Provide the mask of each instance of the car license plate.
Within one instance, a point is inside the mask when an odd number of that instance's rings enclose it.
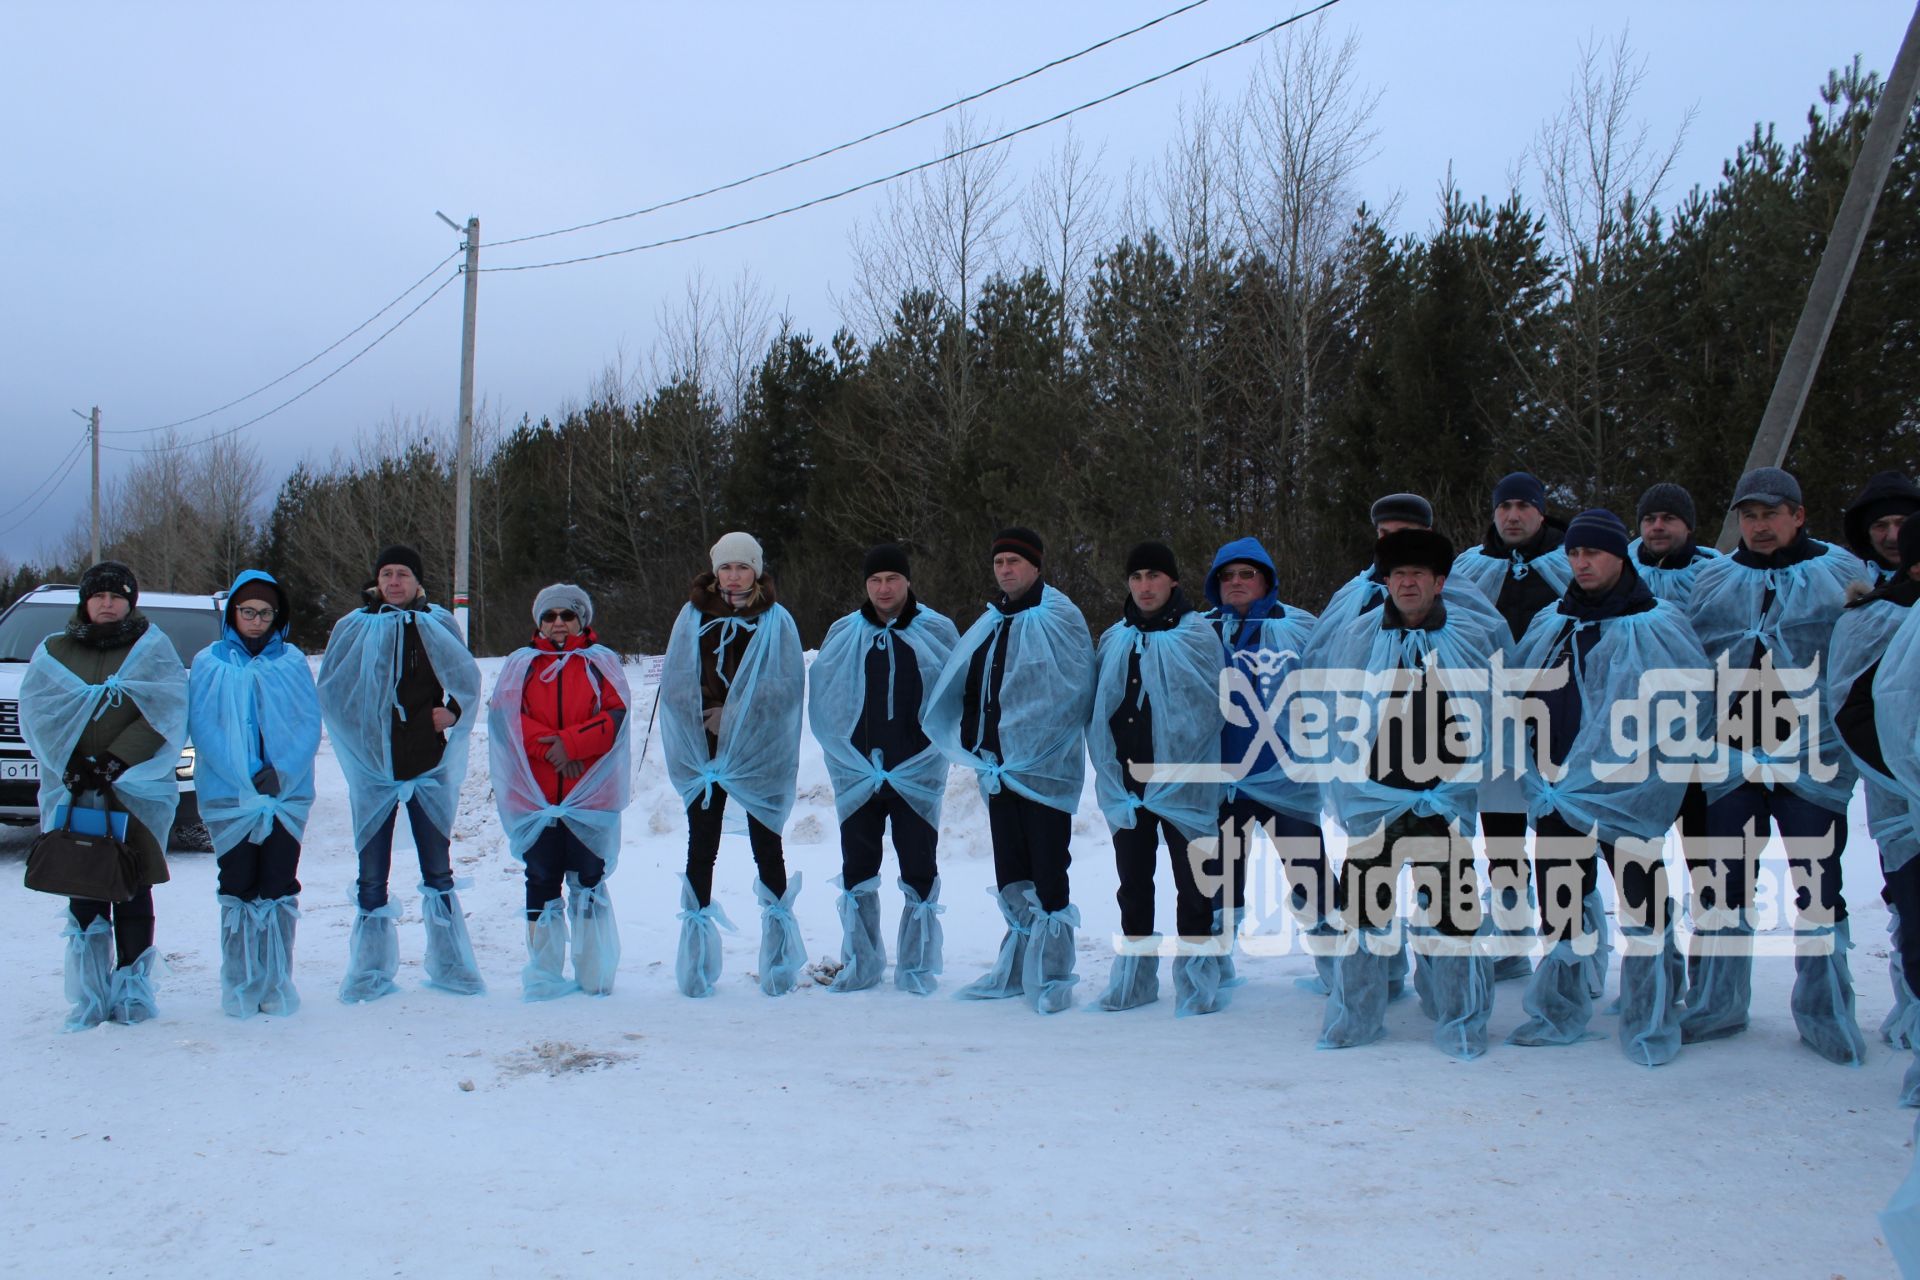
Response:
[[[37,783],[39,779],[39,765],[37,760],[31,758],[23,759],[0,758],[0,782],[24,781]]]

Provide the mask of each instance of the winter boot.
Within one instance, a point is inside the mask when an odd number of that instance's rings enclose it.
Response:
[[[86,1030],[106,1019],[114,960],[111,922],[105,916],[97,918],[83,930],[68,913],[62,935],[65,939],[64,972],[65,995],[71,1006],[64,1022],[64,1030],[70,1032]]]
[[[832,882],[843,889],[835,905],[843,930],[841,954],[842,966],[829,989],[835,993],[869,989],[878,985],[884,974],[886,955],[881,932],[879,894],[880,880],[876,875],[848,889],[842,877],[835,877]]]
[[[1024,960],[1021,982],[1024,994],[1035,1013],[1050,1014],[1065,1010],[1072,1004],[1072,988],[1080,981],[1075,973],[1076,951],[1075,930],[1081,922],[1077,908],[1069,904],[1054,912],[1047,912],[1040,905],[1037,891],[1029,889],[1027,895],[1031,913],[1031,935]]]
[[[806,961],[805,945],[791,908],[801,887],[801,875],[797,872],[790,877],[785,895],[777,897],[756,877],[753,892],[762,912],[762,932],[759,953],[760,987],[765,995],[774,996],[786,995],[794,988],[800,971]]]
[[[930,995],[938,988],[938,977],[943,971],[943,930],[938,917],[946,909],[939,903],[940,881],[936,876],[924,901],[903,879],[898,882],[905,899],[896,937],[897,957],[894,980],[897,989],[919,995]]]
[[[579,983],[564,977],[569,948],[568,918],[563,901],[556,897],[545,904],[536,919],[527,922],[527,938],[528,960],[521,973],[524,1000],[530,1002],[549,1000],[579,991]]]
[[[722,948],[718,930],[737,931],[716,900],[702,906],[688,878],[683,874],[678,918],[682,923],[675,964],[676,983],[682,995],[692,998],[702,998],[712,995],[722,970]]]
[[[339,999],[345,1003],[371,1001],[392,993],[398,989],[394,980],[398,965],[397,923],[399,912],[398,906],[390,901],[374,911],[357,908],[349,943],[349,963],[340,988]]]
[[[455,889],[437,890],[422,884],[422,918],[426,934],[424,965],[429,985],[460,995],[482,995],[486,986],[478,971],[477,961]]]
[[[1854,991],[1847,956],[1850,945],[1850,921],[1843,919],[1833,925],[1796,930],[1796,977],[1791,998],[1793,1017],[1802,1041],[1827,1060],[1842,1065],[1862,1065],[1866,1048],[1856,1020]]]
[[[582,887],[576,873],[568,873],[567,915],[571,931],[571,946],[575,978],[580,989],[591,996],[604,997],[612,992],[621,955],[621,947],[615,915],[605,877],[592,887]]]
[[[1025,958],[1031,932],[1033,909],[1030,903],[1031,881],[1018,881],[988,892],[995,897],[1007,926],[994,966],[988,973],[956,992],[956,999],[999,999],[1023,994]]]

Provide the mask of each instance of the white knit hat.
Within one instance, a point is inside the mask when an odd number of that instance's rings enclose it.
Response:
[[[763,551],[757,540],[747,533],[740,531],[725,533],[713,546],[710,553],[713,571],[717,573],[722,564],[733,563],[745,564],[752,568],[757,579],[763,572]]]

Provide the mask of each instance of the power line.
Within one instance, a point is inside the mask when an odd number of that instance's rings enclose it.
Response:
[[[42,488],[46,489],[31,508],[13,523],[0,530],[0,536],[5,536],[24,526],[58,490],[73,470],[88,442],[84,439],[70,450],[61,463],[57,463],[54,472],[49,473],[51,481],[43,480],[36,490]],[[18,503],[13,510],[19,510]]]
[[[640,209],[555,230],[488,242],[480,247],[489,249],[559,236],[636,218],[733,190],[768,177],[786,172],[898,131],[979,100],[1140,33],[1210,2],[1210,0],[1191,1],[1137,26],[1105,38],[1074,53],[1058,57],[1035,68],[916,115],[814,153],[707,189],[660,202]]]
[[[605,252],[531,264],[479,268],[483,272],[518,272],[581,264],[694,241],[767,222],[831,202],[888,183],[985,148],[995,146],[1136,91],[1255,42],[1275,32],[1332,7],[1340,0],[1323,0],[1319,4],[1212,51],[1074,107],[906,168],[774,211],[716,227]]]
[[[235,434],[281,411],[322,386],[371,351],[420,311],[451,284],[462,277],[462,271],[454,271],[431,292],[372,341],[330,372],[291,397],[258,415],[234,426],[202,437],[172,444],[136,447],[102,444],[103,448],[129,453],[172,452],[200,446]]]
[[[271,381],[225,404],[192,416],[154,427],[102,431],[103,436],[149,434],[166,431],[196,422],[223,412],[257,396],[292,377],[322,359],[373,323],[409,296],[462,251],[458,249],[440,261],[399,295],[358,325],[318,353]]]

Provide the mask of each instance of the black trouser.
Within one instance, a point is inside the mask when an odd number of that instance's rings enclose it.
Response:
[[[1910,989],[1920,994],[1920,857],[1915,857],[1893,872],[1884,873],[1883,901],[1898,914],[1898,929],[1894,941],[1899,950],[1903,972]]]
[[[989,796],[988,811],[997,885],[1002,888],[1025,880],[1033,883],[1042,910],[1051,913],[1063,910],[1070,902],[1069,883],[1071,814],[1005,789]]]
[[[359,851],[358,901],[362,910],[375,911],[387,905],[393,838],[400,805],[396,805],[376,831],[367,846]],[[439,891],[451,890],[454,884],[450,858],[450,838],[435,827],[419,799],[409,799],[405,805],[417,852],[424,886]]]
[[[545,828],[525,853],[526,913],[530,921],[538,918],[547,904],[561,897],[566,873],[574,872],[582,888],[594,888],[604,876],[604,861],[586,847],[563,821],[555,819]]]
[[[1322,921],[1330,913],[1334,894],[1332,877],[1325,851],[1324,833],[1319,825],[1270,808],[1242,794],[1222,804],[1219,813],[1222,850],[1234,852],[1233,881],[1233,903],[1236,913],[1244,911],[1249,846],[1255,826],[1264,829],[1280,856],[1289,884],[1290,909],[1309,927]]]
[[[144,886],[127,902],[112,904],[101,900],[69,899],[69,911],[77,926],[84,930],[97,919],[108,918],[113,928],[118,966],[124,968],[135,962],[154,942],[155,926],[154,905],[151,886]]]
[[[1176,926],[1180,937],[1204,938],[1212,935],[1213,914],[1219,895],[1208,896],[1199,889],[1187,837],[1171,822],[1144,808],[1135,811],[1136,826],[1112,832],[1119,880],[1116,896],[1120,912],[1122,934],[1136,939],[1154,934],[1155,896],[1154,879],[1160,842],[1163,835],[1172,864],[1176,893]]]
[[[1845,814],[1824,808],[1781,787],[1771,788],[1752,782],[1742,784],[1707,807],[1706,832],[1713,845],[1710,856],[1686,855],[1697,906],[1702,909],[1724,906],[1745,909],[1753,907],[1753,881],[1761,848],[1767,841],[1770,820],[1785,848],[1795,896],[1795,907],[1803,924],[1817,928],[1847,919],[1847,909],[1841,890],[1841,860],[1849,834]]]
[[[264,840],[237,844],[217,859],[217,893],[244,901],[271,900],[297,895],[301,889],[296,877],[302,844],[276,820]]]
[[[1412,880],[1419,905],[1429,911],[1437,910],[1439,932],[1456,937],[1472,936],[1478,929],[1482,915],[1471,841],[1455,833],[1444,818],[1403,813],[1376,832],[1351,842],[1337,881],[1337,900],[1348,928],[1382,929],[1391,925],[1395,912],[1396,884],[1401,867],[1417,857]],[[1409,847],[1409,841],[1441,842],[1425,847]]]
[[[702,908],[711,902],[714,868],[722,832],[723,811],[728,798],[724,789],[715,784],[705,806],[698,797],[687,809],[689,836],[686,875]],[[748,835],[760,882],[777,897],[784,897],[788,888],[781,835],[748,815]]]
[[[1604,857],[1615,882],[1621,926],[1664,933],[1672,907],[1662,845],[1655,843],[1648,851],[1624,853],[1567,823],[1558,813],[1549,813],[1537,820],[1535,857],[1542,935],[1551,944],[1583,933],[1583,899],[1598,888],[1598,857]]]
[[[1528,872],[1526,840],[1529,824],[1527,814],[1483,811],[1478,816],[1487,858],[1489,883],[1495,895],[1512,888],[1523,904]]]
[[[841,824],[842,881],[847,890],[879,875],[883,859],[883,835],[890,820],[901,878],[923,902],[929,898],[937,872],[937,830],[889,785],[883,783],[878,792]]]

